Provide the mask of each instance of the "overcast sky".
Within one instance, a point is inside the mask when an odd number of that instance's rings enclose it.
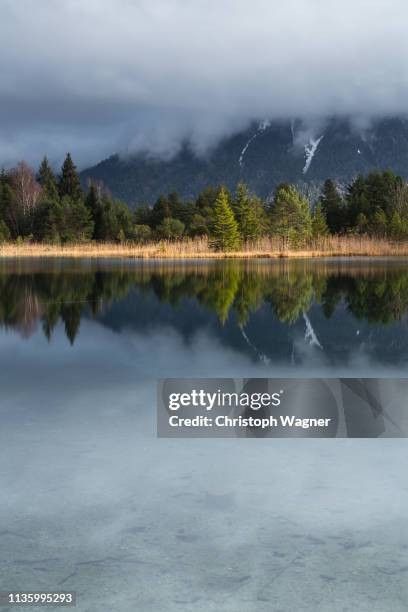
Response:
[[[377,115],[405,113],[408,108],[408,4],[403,0],[0,0],[0,165],[8,165],[24,157],[34,163],[45,153],[57,164],[66,150],[71,150],[81,166],[94,162],[116,151],[136,151],[142,149],[168,154],[176,150],[182,139],[189,138],[198,151],[204,150],[222,137],[245,126],[253,119],[303,117],[310,120],[334,114],[353,115],[359,122]]]

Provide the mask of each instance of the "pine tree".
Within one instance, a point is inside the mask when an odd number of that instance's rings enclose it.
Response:
[[[169,218],[165,218],[161,224],[156,228],[159,237],[169,240],[172,240],[181,238],[184,232],[185,227],[183,222],[178,219]]]
[[[222,187],[216,200],[213,213],[212,239],[212,243],[215,249],[221,251],[226,251],[238,249],[240,242],[240,238],[237,221],[229,204],[227,192],[224,187]]]
[[[347,201],[347,221],[350,228],[356,226],[358,217],[360,213],[364,214],[366,218],[369,218],[370,212],[370,203],[367,196],[366,182],[364,176],[360,175],[348,186],[346,199]]]
[[[322,192],[322,194],[319,199],[322,211],[325,216],[327,225],[331,233],[337,234],[345,230],[345,211],[343,201],[339,193],[335,184],[332,180],[329,179],[325,181]]]
[[[155,228],[162,223],[164,219],[172,217],[171,207],[168,199],[161,194],[153,206],[151,218],[152,223],[152,227]]]
[[[201,192],[198,196],[196,202],[196,207],[200,214],[209,209],[213,208],[218,197],[220,190],[211,186],[209,186]]]
[[[309,202],[301,196],[294,186],[285,184],[281,184],[277,189],[275,193],[274,202],[271,209],[271,222],[272,232],[281,238],[283,249],[300,246],[312,235],[312,221],[310,211]]]
[[[232,202],[231,207],[235,217],[239,225],[241,221],[241,217],[249,207],[249,201],[250,197],[247,186],[243,183],[240,183],[237,185],[235,197]]]
[[[370,225],[370,229],[373,234],[379,237],[384,237],[387,233],[387,226],[388,224],[387,217],[383,209],[377,208],[374,214]]]
[[[7,226],[11,234],[12,239],[18,237],[18,224],[16,218],[16,211],[17,207],[16,202],[16,197],[14,192],[10,185],[6,181],[0,188],[0,216]]]
[[[319,202],[316,206],[312,219],[312,231],[313,237],[325,236],[329,234],[329,230],[326,221],[325,215],[323,212],[322,207]]]
[[[403,236],[403,224],[400,216],[398,212],[396,210],[392,215],[389,225],[389,232],[392,237],[397,240],[401,239]]]
[[[63,236],[64,241],[73,242],[83,242],[92,238],[94,225],[90,212],[81,199],[73,199],[65,196],[62,201],[64,225]]]
[[[0,243],[8,241],[10,238],[10,233],[8,228],[5,222],[0,218]]]
[[[113,242],[117,239],[120,229],[114,205],[111,199],[105,196],[102,200],[95,222],[94,231],[94,236],[96,240],[103,241]]]
[[[367,231],[368,225],[368,220],[365,214],[361,212],[360,212],[357,217],[355,225],[356,229],[359,234],[363,234]]]
[[[59,185],[59,192],[61,197],[68,196],[73,199],[77,200],[81,198],[83,194],[78,174],[75,166],[72,160],[70,153],[68,153],[63,164]]]
[[[33,231],[35,240],[42,241],[49,243],[57,244],[61,242],[61,234],[63,233],[64,227],[63,209],[59,200],[45,200],[42,204],[36,215]]]
[[[94,184],[95,183],[91,183],[85,200],[85,205],[91,216],[94,225],[93,234],[93,239],[101,239],[101,223],[102,211],[101,202],[98,195],[98,192]]]
[[[395,191],[402,181],[401,177],[397,177],[392,171],[388,170],[384,172],[373,171],[369,173],[365,180],[365,186],[366,196],[371,210],[381,209],[387,214],[392,214],[392,212],[395,196]]]
[[[98,195],[97,189],[93,183],[91,183],[87,194],[85,200],[85,204],[88,209],[91,213],[94,218],[96,214],[100,205],[100,201]]]
[[[189,221],[190,213],[190,207],[185,204],[181,199],[177,192],[171,192],[168,197],[168,201],[170,209],[171,216],[173,219],[177,219],[181,221],[185,224]]]
[[[233,203],[233,211],[238,224],[240,233],[244,241],[257,239],[260,236],[264,228],[264,210],[261,201],[255,196],[250,195],[245,184],[241,183],[237,187],[236,196]]]
[[[43,190],[43,198],[44,196],[48,199],[53,201],[57,201],[59,196],[58,191],[57,182],[53,172],[49,164],[47,157],[45,156],[43,159],[39,169],[38,180]]]
[[[208,235],[209,231],[209,226],[205,217],[198,213],[193,213],[190,221],[188,231],[190,236],[201,236]]]

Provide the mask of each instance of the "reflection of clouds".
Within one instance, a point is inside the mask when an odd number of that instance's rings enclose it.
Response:
[[[347,597],[359,596],[361,571],[372,584],[371,559],[379,558],[382,566],[396,568],[390,592],[381,582],[379,596],[388,598],[382,609],[397,609],[392,600],[406,574],[399,572],[407,539],[403,528],[408,500],[405,471],[406,440],[238,440],[172,440],[155,438],[156,377],[187,376],[259,376],[327,372],[330,367],[320,350],[303,341],[304,353],[298,367],[253,364],[250,358],[222,345],[218,339],[202,330],[187,343],[173,328],[115,333],[95,322],[84,320],[78,340],[70,350],[60,325],[50,346],[39,332],[26,343],[13,334],[3,334],[0,361],[0,392],[2,468],[0,472],[2,544],[4,562],[0,568],[4,582],[18,579],[23,584],[60,584],[81,592],[81,609],[118,609],[131,612],[140,601],[142,610],[156,597],[155,609],[180,609],[175,599],[190,601],[199,593],[203,599],[193,604],[195,610],[205,610],[210,596],[215,608],[221,610],[227,594],[233,610],[240,610],[243,594],[252,606],[254,585],[268,593],[273,576],[280,574],[269,597],[279,596],[283,602],[294,580],[302,582],[302,593],[322,595],[319,573],[337,577],[331,587],[344,602],[344,583],[351,570],[358,580],[347,585]],[[280,573],[295,556],[301,564]],[[248,584],[238,581],[248,575]],[[314,579],[307,578],[312,566]]]
[[[51,344],[38,330],[27,342],[21,340],[15,333],[1,333],[0,376],[2,388],[24,389],[25,382],[38,381],[39,373],[44,384],[47,369],[47,385],[58,384],[58,376],[64,376],[67,382],[70,376],[74,383],[82,381],[86,383],[88,376],[98,373],[109,380],[137,379],[142,377],[155,378],[184,377],[236,377],[293,376],[298,372],[306,376],[381,376],[390,377],[405,376],[407,363],[384,365],[377,362],[368,343],[363,343],[355,349],[340,363],[333,362],[328,353],[306,340],[302,331],[293,332],[294,362],[289,353],[286,361],[281,357],[277,361],[273,355],[268,355],[269,360],[253,361],[252,356],[229,344],[227,338],[216,336],[217,332],[206,327],[197,330],[188,340],[173,326],[148,328],[144,331],[135,331],[125,327],[119,332],[113,331],[97,322],[85,319],[81,323],[81,333],[72,347],[68,351],[62,324],[58,324]],[[75,383],[69,390],[75,394]]]

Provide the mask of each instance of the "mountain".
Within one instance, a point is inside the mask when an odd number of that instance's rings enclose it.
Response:
[[[249,129],[225,139],[205,157],[197,157],[187,144],[170,160],[157,159],[147,154],[139,154],[127,157],[114,155],[81,173],[82,182],[86,183],[88,179],[102,181],[111,191],[113,195],[130,203],[154,202],[161,193],[177,191],[185,198],[192,198],[209,185],[224,184],[232,189],[239,181],[243,181],[260,196],[268,197],[279,182],[291,182],[306,190],[315,189],[327,178],[334,178],[340,183],[348,182],[359,173],[366,173],[373,169],[390,169],[408,179],[408,119],[398,118],[389,118],[378,120],[366,129],[355,129],[348,120],[333,118],[314,131],[307,129],[301,121],[283,122],[264,121],[258,124],[252,124]]]

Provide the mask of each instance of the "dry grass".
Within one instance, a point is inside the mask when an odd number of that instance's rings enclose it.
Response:
[[[283,250],[279,241],[272,238],[264,238],[244,246],[241,250],[228,252],[216,252],[211,249],[207,239],[188,239],[177,242],[162,241],[143,245],[137,245],[129,243],[122,244],[92,243],[82,244],[56,245],[29,243],[8,243],[0,244],[0,257],[6,258],[25,257],[39,257],[96,258],[178,259],[269,258],[341,257],[360,256],[372,257],[381,256],[408,256],[408,242],[396,242],[366,237],[335,236],[315,240],[302,249]]]

